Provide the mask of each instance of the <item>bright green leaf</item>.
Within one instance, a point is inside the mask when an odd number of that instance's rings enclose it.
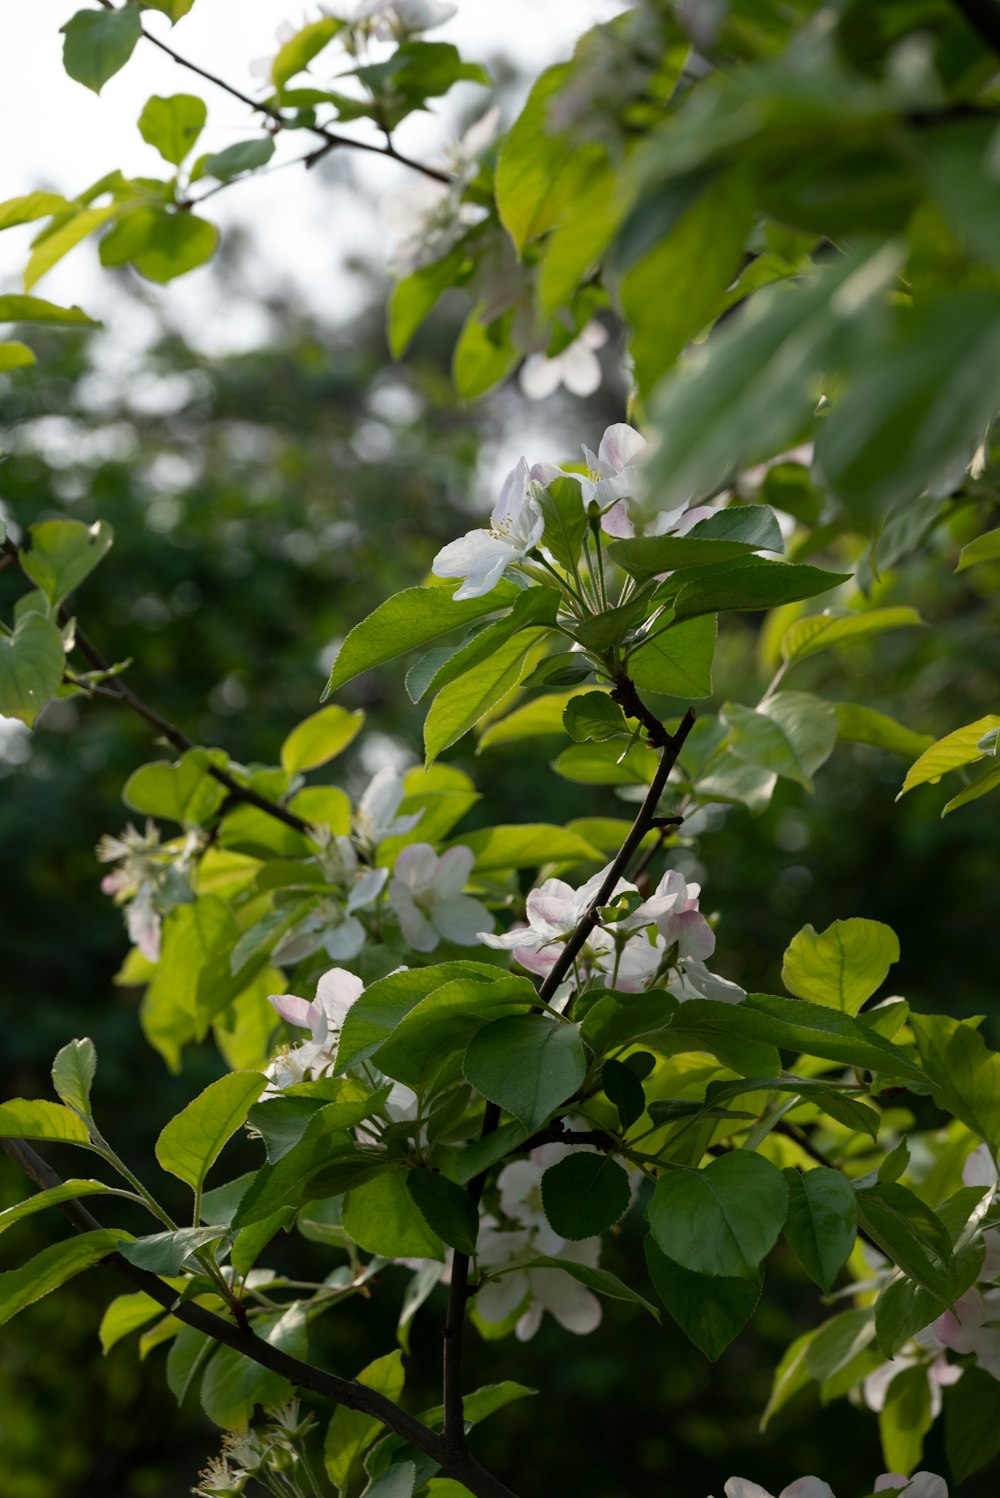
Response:
[[[975,762],[984,756],[979,743],[987,733],[1000,727],[1000,716],[988,715],[952,732],[936,742],[917,759],[908,772],[897,800],[916,786],[939,780],[945,773]]]
[[[0,1274],[0,1325],[20,1311],[63,1285],[72,1277],[115,1252],[123,1236],[118,1229],[102,1229],[82,1234],[68,1241],[55,1244],[43,1250],[21,1267]]]
[[[72,1040],[61,1048],[53,1062],[51,1073],[55,1090],[63,1103],[86,1116],[90,1114],[90,1092],[96,1071],[97,1059],[93,1041],[88,1038]]]
[[[801,998],[854,1015],[883,983],[891,965],[899,960],[899,942],[891,928],[882,923],[859,918],[834,922],[820,934],[809,924],[795,936],[783,956],[782,980],[788,990]]]
[[[146,102],[138,121],[138,128],[144,140],[156,149],[169,164],[179,165],[193,147],[205,124],[207,117],[207,108],[201,97],[185,94],[177,94],[167,97],[153,96]]]
[[[782,658],[789,662],[798,661],[829,647],[869,635],[896,628],[917,625],[923,622],[915,609],[907,607],[893,607],[852,613],[825,611],[821,614],[808,616],[794,623],[785,634],[781,643]]]
[[[335,704],[321,709],[297,725],[281,745],[281,767],[289,773],[314,769],[337,756],[352,742],[364,723],[364,711],[349,712]]]
[[[20,553],[20,565],[29,578],[39,587],[53,605],[58,604],[82,582],[107,554],[113,542],[113,530],[106,521],[98,521],[89,526],[80,521],[68,520],[52,520],[30,526],[31,547]]]
[[[56,625],[41,614],[32,612],[22,615],[11,635],[0,636],[0,714],[19,719],[31,727],[44,706],[54,695],[62,679],[64,667],[64,650],[62,636]]]
[[[730,747],[736,756],[759,768],[792,779],[809,791],[813,789],[813,775],[832,753],[837,737],[837,718],[833,706],[817,696],[805,692],[781,691],[761,702],[756,709],[728,702],[723,709],[722,717],[731,730]]]
[[[45,1100],[15,1099],[0,1104],[0,1137],[19,1137],[27,1139],[89,1144],[90,1138],[87,1125],[71,1108]]]
[[[258,1099],[266,1084],[266,1077],[257,1072],[233,1072],[212,1083],[167,1124],[158,1137],[155,1150],[160,1166],[200,1192],[206,1176],[228,1140],[243,1124],[251,1105]]]
[[[108,10],[83,10],[78,12],[60,29],[64,36],[63,60],[66,74],[99,94],[104,84],[127,63],[141,34],[141,20],[138,6],[127,5]]]

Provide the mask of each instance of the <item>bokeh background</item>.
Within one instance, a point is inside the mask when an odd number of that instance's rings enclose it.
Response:
[[[490,507],[497,479],[519,454],[565,461],[625,414],[620,342],[611,328],[602,389],[585,403],[559,395],[532,404],[513,383],[471,408],[455,404],[447,367],[463,307],[446,296],[402,367],[390,363],[382,322],[387,279],[376,201],[392,182],[382,166],[332,160],[306,181],[292,171],[223,195],[224,251],[215,263],[163,291],[97,267],[89,249],[58,270],[43,292],[105,311],[104,335],[48,334],[36,369],[1,378],[0,505],[15,529],[57,513],[112,522],[116,547],[75,599],[85,630],[112,659],[130,657],[133,686],[196,742],[221,745],[242,761],[273,761],[289,727],[315,708],[337,641],[391,591],[421,581],[436,550]],[[867,1492],[880,1466],[875,1418],[842,1402],[820,1412],[813,1392],[798,1396],[763,1438],[756,1429],[776,1362],[790,1338],[827,1314],[790,1256],[779,1252],[762,1304],[747,1333],[711,1368],[670,1324],[661,1329],[608,1302],[600,1335],[576,1340],[547,1322],[531,1345],[472,1343],[470,1380],[517,1379],[542,1391],[485,1424],[476,1439],[481,1456],[524,1489],[606,1498],[719,1493],[726,1475],[740,1471],[775,1490],[806,1471],[824,1474],[842,1495]],[[776,990],[783,948],[800,926],[859,914],[891,923],[903,944],[894,984],[918,1009],[987,1014],[997,1043],[995,892],[1000,800],[940,821],[945,788],[895,801],[903,763],[877,751],[844,745],[820,774],[812,798],[785,782],[762,817],[737,809],[715,816],[698,849],[681,855],[720,918],[720,968],[749,988]],[[101,1055],[97,1102],[106,1130],[133,1166],[143,1168],[162,1122],[218,1070],[215,1053],[195,1054],[182,1080],[170,1076],[139,1035],[136,992],[114,982],[126,946],[120,916],[100,891],[94,844],[126,823],[120,786],[154,749],[146,726],[108,704],[49,707],[34,736],[0,720],[3,1094],[46,1095],[51,1055],[72,1035],[91,1034]],[[162,1347],[140,1365],[126,1343],[102,1360],[95,1330],[118,1284],[98,1270],[22,1314],[0,1337],[0,1493],[5,1498],[173,1498],[187,1492],[217,1436],[197,1407],[177,1410],[163,1383]],[[883,581],[884,601],[918,602],[931,628],[886,636],[799,667],[797,685],[876,707],[934,735],[996,708],[1000,637],[995,569],[952,574],[964,520],[958,513]],[[25,41],[36,53],[35,90],[50,79],[54,101],[4,185],[3,196],[45,184],[72,191],[113,164],[135,171],[131,123],[148,93],[183,87],[173,73],[114,79],[99,102],[59,77],[57,30],[74,6],[32,6]],[[577,30],[621,7],[564,0],[496,8],[470,0],[451,38],[490,65],[508,114],[523,94],[527,73],[568,49]],[[476,754],[470,739],[449,755],[489,794],[491,822],[621,813],[613,791],[567,784],[548,769],[559,744],[543,739]],[[368,731],[335,772],[353,790],[380,764],[416,762],[422,725],[396,665],[362,678],[343,699],[368,711]],[[237,39],[226,0],[198,0],[184,44],[231,77],[272,46],[281,5],[245,0]],[[319,1328],[315,1356],[349,1375],[391,1346],[405,1277],[397,1271],[370,1303],[350,1302]],[[718,660],[717,698],[753,702],[770,674],[759,620],[727,621]],[[440,1305],[434,1297],[418,1318],[409,1363],[413,1409],[434,1402]],[[419,122],[410,148],[427,154],[483,107],[461,93],[441,118]],[[0,1269],[65,1231],[41,1216],[0,1245]],[[639,1235],[626,1224],[606,1262],[626,1278],[644,1278]],[[222,101],[217,148],[245,121]],[[0,575],[0,607],[7,614],[19,587],[10,570]],[[2,1170],[0,1204],[24,1195],[23,1181]],[[924,1464],[945,1471],[939,1434],[933,1434]],[[988,1474],[962,1487],[969,1498],[994,1491]],[[0,261],[8,290],[23,242]],[[21,77],[4,107],[17,114]]]

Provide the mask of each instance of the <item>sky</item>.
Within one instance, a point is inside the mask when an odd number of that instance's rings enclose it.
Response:
[[[167,169],[157,153],[143,142],[134,124],[149,95],[199,92],[209,105],[209,119],[197,150],[213,151],[258,133],[246,107],[178,66],[148,43],[140,43],[127,66],[107,83],[99,97],[67,77],[62,68],[60,28],[80,6],[71,0],[35,0],[9,8],[0,28],[0,128],[7,147],[0,173],[0,201],[43,186],[72,196],[113,167],[130,174],[164,175]],[[380,195],[414,176],[395,164],[358,152],[324,172],[290,167],[230,187],[213,201],[210,215],[222,228],[250,225],[259,251],[247,272],[258,292],[292,286],[326,317],[349,315],[355,296],[343,261],[354,253],[385,255],[389,246],[375,206]],[[618,0],[459,0],[458,13],[430,37],[453,42],[469,60],[509,59],[530,79],[549,63],[569,54],[580,32],[626,7]],[[320,8],[282,0],[199,0],[174,29],[160,13],[147,11],[143,23],[184,54],[251,95],[261,89],[250,64],[274,52],[278,25],[316,19]],[[249,299],[220,307],[204,271],[195,271],[157,292],[173,320],[210,353],[251,345],[267,331],[255,318]],[[109,317],[117,303],[113,285],[100,269],[92,242],[74,250],[37,285],[36,294]],[[458,122],[489,102],[486,89],[463,83],[433,113],[414,116],[397,131],[397,148],[430,160],[458,133]],[[29,225],[0,235],[0,289],[17,290],[32,231]],[[282,146],[274,160],[306,150],[300,139]],[[2,34],[16,31],[16,47]],[[343,179],[349,174],[360,194]]]

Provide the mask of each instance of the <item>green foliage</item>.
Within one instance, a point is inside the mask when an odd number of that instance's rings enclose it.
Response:
[[[749,1152],[734,1152],[714,1160],[702,1170],[675,1169],[665,1172],[658,1181],[647,1212],[653,1240],[664,1255],[697,1274],[756,1280],[758,1267],[781,1233],[789,1206],[789,1189],[781,1174],[765,1158]]]
[[[103,1229],[84,1233],[71,1240],[53,1245],[41,1251],[20,1268],[0,1273],[0,1325],[19,1312],[63,1285],[70,1279],[115,1251],[123,1235],[115,1229]]]
[[[245,1120],[250,1107],[258,1099],[267,1081],[260,1073],[238,1071],[217,1079],[165,1126],[157,1141],[156,1155],[160,1165],[199,1192],[209,1171],[226,1143]]]
[[[883,983],[891,965],[899,960],[899,943],[894,932],[882,923],[854,918],[834,922],[821,934],[808,925],[795,936],[785,952],[782,968],[782,980],[790,992],[802,998],[854,1015]]]
[[[555,1232],[569,1240],[583,1239],[603,1233],[621,1218],[630,1205],[630,1187],[626,1171],[612,1159],[598,1154],[582,1153],[572,1155],[548,1168],[542,1179],[542,1201],[547,1219]]]
[[[61,29],[64,36],[63,60],[65,69],[69,76],[99,94],[103,85],[127,63],[141,34],[141,22],[138,6],[128,4],[111,10],[80,10]]]
[[[64,646],[60,631],[53,622],[40,613],[30,612],[22,615],[11,633],[0,637],[0,712],[32,726],[41,710],[54,695],[62,679],[64,667]]]
[[[679,1327],[709,1361],[716,1361],[749,1321],[760,1299],[762,1279],[742,1276],[729,1277],[694,1272],[671,1259],[659,1247],[651,1234],[645,1241],[646,1261],[657,1293]]]
[[[465,1077],[486,1097],[509,1113],[531,1131],[541,1128],[552,1112],[578,1089],[586,1073],[586,1060],[578,1029],[572,1024],[556,1022],[544,1015],[506,1016],[480,1029],[469,1044],[463,1063]]]
[[[157,150],[167,163],[179,166],[195,145],[207,119],[207,108],[203,100],[194,95],[179,94],[168,97],[152,96],[147,102],[139,118],[138,127],[143,139]]]
[[[90,1095],[97,1064],[96,1050],[92,1041],[88,1038],[71,1041],[61,1048],[54,1059],[51,1071],[53,1085],[62,1102],[85,1117],[90,1116]]]
[[[785,1235],[806,1272],[825,1292],[829,1292],[837,1276],[853,1249],[857,1228],[855,1194],[849,1181],[837,1170],[821,1167],[801,1173],[790,1168],[783,1171],[789,1190],[788,1216],[784,1226]]]

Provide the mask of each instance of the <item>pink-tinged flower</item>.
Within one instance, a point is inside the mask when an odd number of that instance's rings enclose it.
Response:
[[[960,1354],[973,1354],[979,1367],[996,1379],[1000,1379],[1000,1289],[980,1290],[974,1286],[955,1302],[953,1309],[946,1312],[933,1323],[931,1330],[941,1344]]]
[[[480,931],[480,940],[496,949],[511,950],[516,961],[530,972],[543,977],[553,967],[567,938],[576,928],[598,891],[607,873],[608,865],[577,890],[560,879],[547,879],[539,888],[530,892],[526,901],[527,926],[517,927],[499,936]],[[582,961],[592,961],[614,951],[614,939],[602,926],[595,926],[581,953]],[[623,892],[634,892],[634,886],[619,879],[610,899]]]
[[[874,1491],[879,1492],[895,1488],[900,1488],[899,1498],[948,1498],[948,1485],[942,1477],[926,1471],[921,1471],[908,1478],[904,1475],[892,1473],[882,1474],[874,1483]]]
[[[311,1040],[280,1054],[264,1069],[270,1083],[268,1096],[287,1086],[324,1073],[333,1065],[341,1028],[349,1010],[363,991],[364,985],[359,977],[341,968],[333,968],[324,973],[318,981],[314,1001],[307,1001],[296,995],[269,995],[269,1002],[288,1024],[310,1030]]]
[[[413,830],[422,815],[422,811],[402,816],[396,815],[405,795],[405,788],[399,775],[390,767],[384,767],[375,774],[364,792],[356,809],[354,819],[354,832],[360,843],[374,851],[383,840],[391,836],[401,836]]]
[[[582,331],[561,353],[550,358],[542,354],[531,354],[520,369],[519,382],[522,392],[531,400],[547,399],[561,384],[573,395],[583,398],[591,395],[600,387],[602,375],[601,367],[596,351],[607,343],[608,333],[599,322],[589,322]]]
[[[584,505],[593,500],[605,510],[601,523],[605,532],[618,539],[668,534],[685,535],[696,523],[716,513],[711,507],[698,506],[688,510],[684,504],[669,511],[657,510],[645,502],[642,464],[649,445],[639,432],[627,424],[619,423],[606,428],[596,455],[587,447],[583,449],[588,471],[588,475],[567,474],[579,479]]]
[[[497,503],[492,513],[490,530],[477,529],[448,544],[437,554],[432,565],[434,575],[444,578],[458,577],[466,579],[453,595],[456,600],[482,596],[494,588],[508,567],[521,559],[540,541],[544,528],[544,520],[538,498],[536,474],[522,457],[505,480]]]
[[[892,1361],[881,1365],[865,1378],[862,1387],[863,1397],[868,1407],[876,1413],[882,1412],[891,1382],[902,1372],[922,1363],[927,1374],[932,1418],[937,1418],[942,1408],[942,1388],[954,1384],[962,1376],[963,1368],[949,1363],[943,1354],[929,1363],[914,1354],[898,1352]],[[913,1339],[917,1344],[933,1348],[940,1345],[932,1330],[928,1329]]]
[[[404,939],[418,952],[431,952],[437,947],[442,937],[459,945],[474,945],[481,927],[492,919],[480,901],[462,894],[474,864],[474,855],[469,848],[459,845],[438,856],[428,843],[415,843],[403,849],[396,860],[389,888],[389,901],[398,918]]]

